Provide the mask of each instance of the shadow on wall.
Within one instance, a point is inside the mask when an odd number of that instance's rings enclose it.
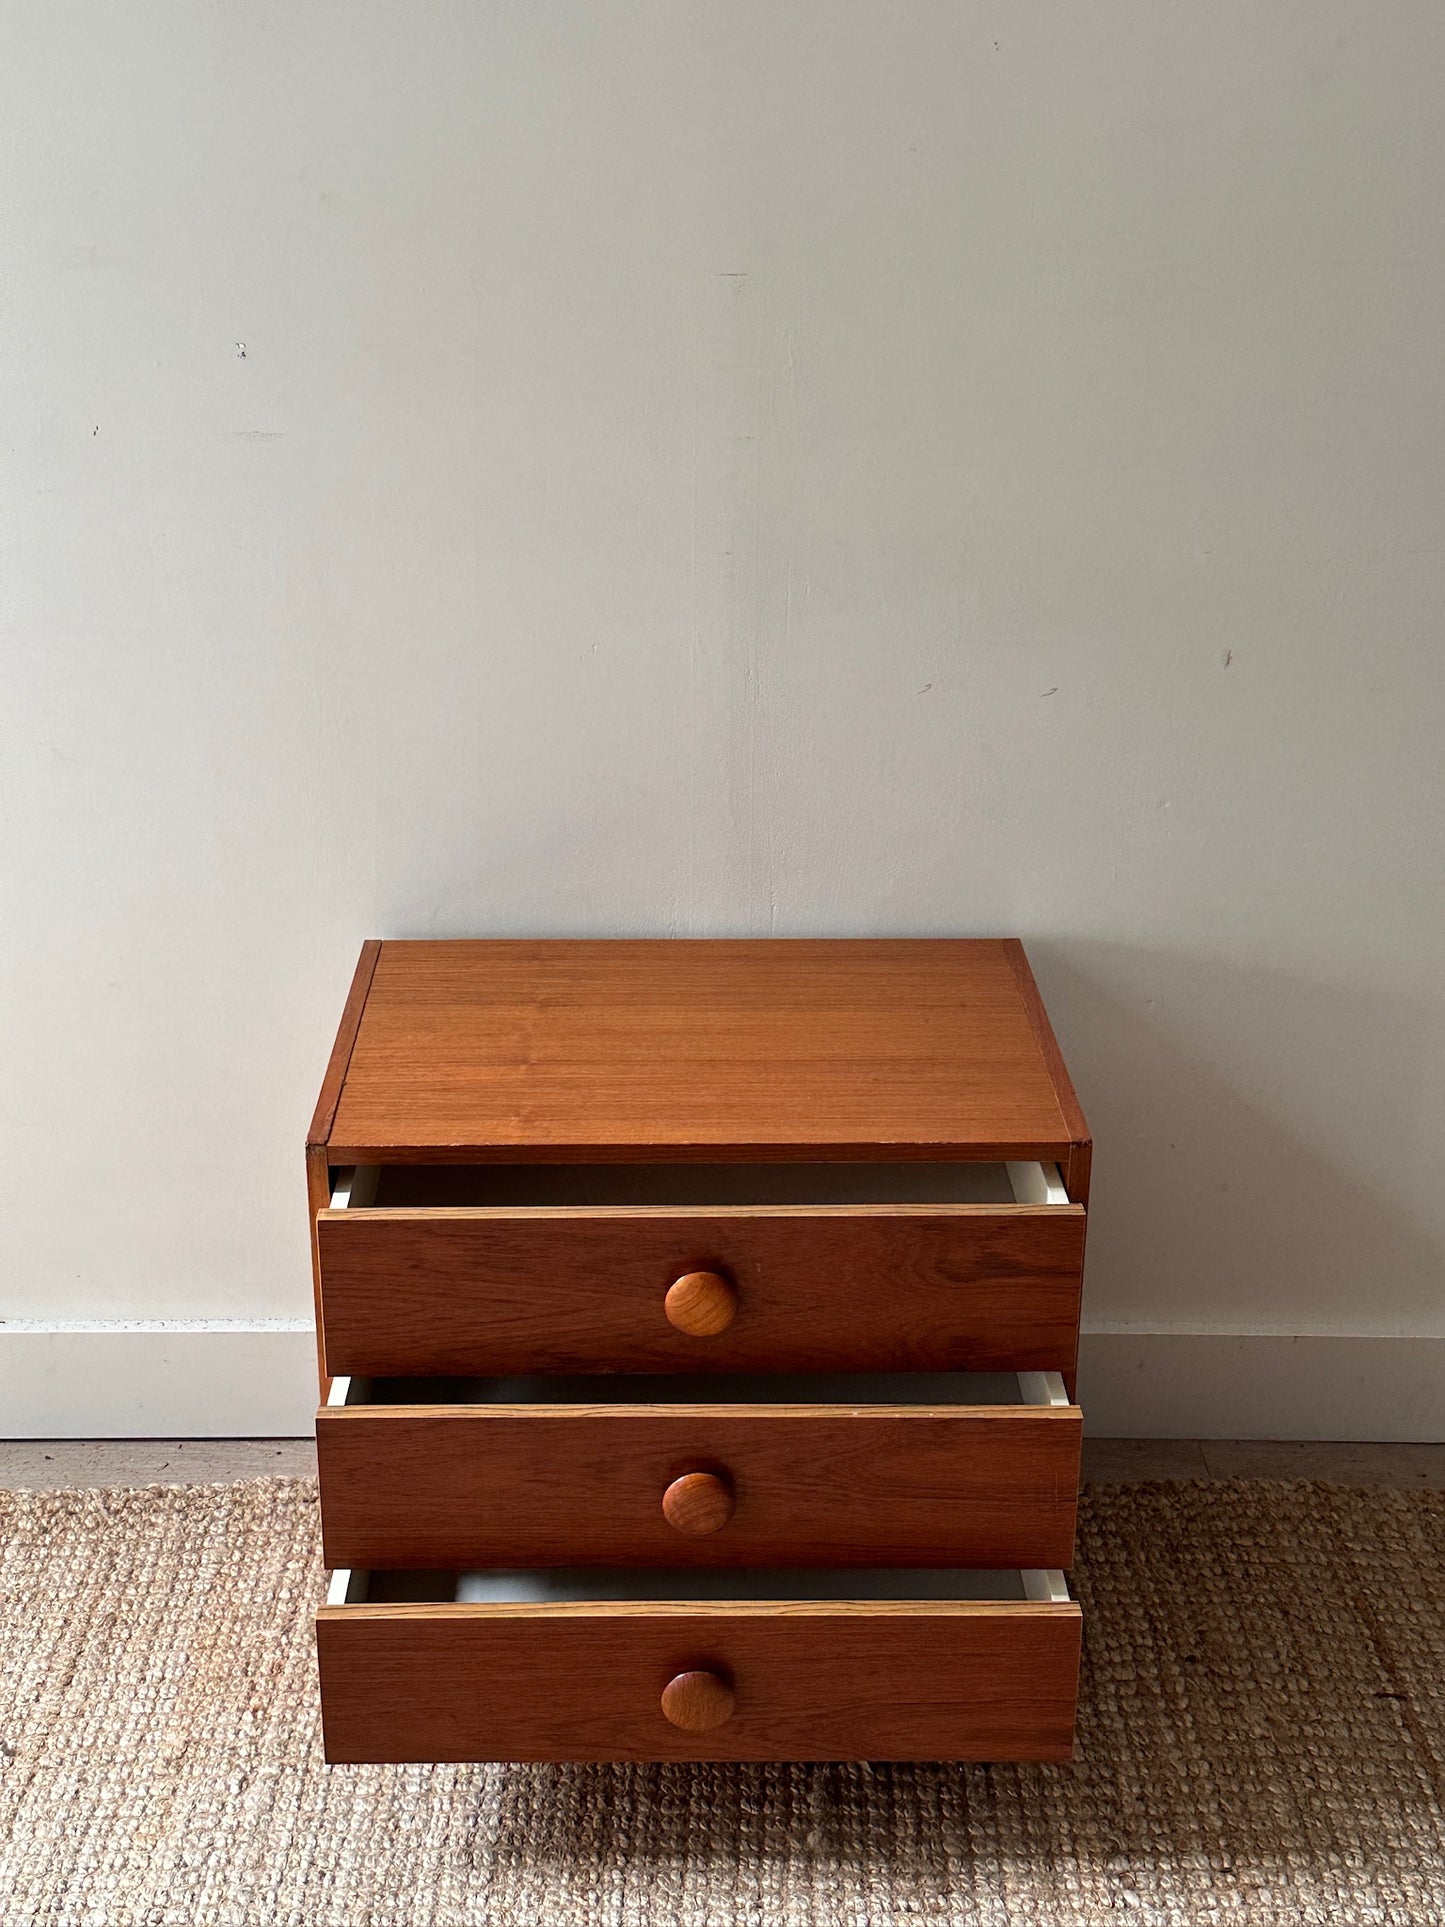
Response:
[[[1427,1114],[1438,1101],[1422,1046],[1431,1019],[1416,1002],[1194,956],[1104,944],[1029,942],[1028,949],[1095,1138],[1086,1325],[1158,1329],[1286,1332],[1424,1333],[1439,1327],[1445,1236],[1429,1172],[1441,1129]]]
[[[457,782],[440,802],[428,799],[424,825],[406,808],[383,806],[375,832],[377,891],[369,916],[378,930],[392,938],[504,937],[557,938],[766,936],[778,933],[770,834],[741,796],[735,771],[725,776],[684,758],[676,768],[660,753],[630,789],[602,780],[593,785],[585,816],[569,806],[538,812],[533,796],[522,788],[480,814],[471,782]],[[847,927],[789,930],[786,934],[853,935]]]

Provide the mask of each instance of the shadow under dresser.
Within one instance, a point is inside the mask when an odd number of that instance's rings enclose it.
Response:
[[[333,1583],[317,1623],[325,1751],[332,1762],[441,1760],[1067,1759],[1071,1754],[1081,1627],[1068,1592],[1083,1419],[1073,1400],[1091,1142],[1020,944],[967,940],[388,941],[364,946],[306,1147],[322,1390],[317,1426],[324,1548]]]

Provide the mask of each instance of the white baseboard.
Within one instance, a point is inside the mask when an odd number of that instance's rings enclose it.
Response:
[[[1078,1392],[1092,1436],[1445,1441],[1445,1339],[1105,1332],[1084,1333]],[[307,1324],[199,1322],[0,1326],[0,1436],[12,1438],[309,1436],[316,1400],[314,1335]]]
[[[8,1438],[285,1437],[312,1433],[317,1396],[315,1335],[310,1325],[299,1322],[159,1321],[44,1326],[32,1323],[0,1325],[0,1435]]]
[[[1341,1441],[1445,1441],[1445,1338],[1408,1336],[1317,1336],[1146,1333],[1101,1331],[1081,1336],[1079,1391],[1089,1433],[1098,1437],[1313,1439]]]

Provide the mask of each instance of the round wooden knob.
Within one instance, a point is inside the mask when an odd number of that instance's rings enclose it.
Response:
[[[709,1472],[693,1472],[678,1477],[667,1486],[662,1499],[662,1510],[668,1525],[686,1536],[706,1537],[720,1530],[732,1517],[735,1507],[734,1496],[726,1479]]]
[[[676,1727],[689,1732],[703,1732],[711,1730],[726,1722],[733,1714],[735,1702],[732,1690],[722,1678],[710,1671],[697,1670],[680,1673],[668,1682],[661,1695],[661,1709],[666,1719]]]
[[[686,1334],[699,1337],[717,1335],[729,1326],[737,1312],[737,1294],[730,1280],[718,1272],[704,1270],[689,1272],[677,1278],[668,1289],[664,1301],[665,1314],[672,1325]]]

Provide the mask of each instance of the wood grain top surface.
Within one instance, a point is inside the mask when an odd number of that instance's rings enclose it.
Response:
[[[1018,942],[998,939],[384,941],[377,947],[324,1138],[331,1161],[466,1161],[659,1158],[1060,1157],[1088,1136]]]

